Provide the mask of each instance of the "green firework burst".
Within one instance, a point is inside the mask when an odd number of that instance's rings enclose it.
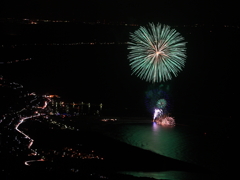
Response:
[[[161,109],[165,108],[167,105],[167,101],[164,99],[159,99],[156,104],[157,107]]]
[[[172,75],[177,76],[178,72],[181,71],[185,64],[186,56],[186,42],[184,42],[184,38],[174,29],[172,29],[168,26],[159,24],[155,25],[153,23],[149,23],[149,28],[141,27],[133,33],[130,34],[130,41],[128,47],[130,51],[128,57],[132,71],[132,74],[135,74],[142,79],[146,80],[146,81],[155,83],[164,81],[172,79]]]

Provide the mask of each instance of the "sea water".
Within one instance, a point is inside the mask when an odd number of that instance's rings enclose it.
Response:
[[[227,161],[227,157],[225,145],[221,136],[209,134],[209,132],[205,132],[199,128],[191,126],[185,125],[178,125],[171,127],[164,127],[150,121],[138,122],[130,123],[126,121],[124,123],[114,124],[114,123],[104,126],[104,133],[113,138],[134,146],[144,149],[149,150],[161,155],[193,164],[197,165],[210,170],[213,174],[209,175],[209,174],[203,172],[198,173],[177,171],[153,172],[123,172],[121,173],[129,174],[140,177],[150,177],[158,179],[178,179],[182,180],[191,179],[212,179],[220,177],[222,172],[226,172]]]

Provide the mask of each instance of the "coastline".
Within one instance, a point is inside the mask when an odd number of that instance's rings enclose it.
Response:
[[[58,129],[46,129],[47,126],[40,126],[35,122],[30,122],[36,125],[37,129],[32,129],[28,131],[29,135],[35,139],[33,147],[41,147],[47,149],[56,148],[66,146],[74,146],[79,143],[88,148],[93,149],[104,158],[104,161],[99,162],[93,161],[71,160],[67,160],[63,158],[54,162],[36,162],[31,166],[27,167],[23,165],[24,159],[21,163],[17,163],[12,160],[9,163],[9,167],[8,174],[16,177],[17,172],[19,173],[17,177],[23,177],[28,176],[33,178],[35,174],[42,174],[46,176],[54,178],[68,175],[70,177],[75,176],[79,177],[85,176],[85,173],[92,170],[100,174],[105,174],[113,179],[128,177],[127,179],[133,179],[138,178],[121,173],[123,172],[152,172],[175,171],[181,171],[193,173],[201,173],[212,174],[209,170],[199,166],[163,156],[150,151],[139,148],[114,139],[93,130],[98,127],[100,123],[104,125],[110,124],[113,122],[103,122],[95,123],[93,128],[92,123],[96,120],[90,121],[82,120],[82,121],[75,122],[79,128],[79,131],[74,131]],[[66,165],[68,167],[64,169],[74,168],[77,169],[82,169],[83,173],[78,173],[78,176],[63,169]],[[52,170],[50,173],[47,168],[51,166]],[[57,170],[61,169],[61,173]],[[147,179],[154,179],[152,178],[144,178]],[[88,177],[84,177],[86,180]]]

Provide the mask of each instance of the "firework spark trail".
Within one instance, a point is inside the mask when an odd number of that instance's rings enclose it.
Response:
[[[183,42],[184,38],[176,30],[172,29],[168,26],[159,24],[155,25],[150,22],[149,28],[141,27],[135,32],[130,34],[130,40],[128,48],[130,51],[128,57],[132,71],[132,74],[135,74],[142,79],[151,82],[155,83],[164,81],[172,79],[172,75],[177,76],[178,72],[181,71],[185,64],[186,54],[185,55],[186,47],[185,49],[186,42]]]
[[[154,120],[158,117],[162,115],[163,113],[162,109],[155,109],[154,112],[153,120]]]

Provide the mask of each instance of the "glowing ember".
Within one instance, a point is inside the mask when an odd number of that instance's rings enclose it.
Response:
[[[158,117],[162,116],[163,112],[162,109],[155,109],[153,118],[154,120]]]
[[[155,109],[153,118],[153,122],[155,122],[160,125],[165,126],[173,126],[175,125],[175,121],[174,118],[163,114],[163,113],[162,109]]]

